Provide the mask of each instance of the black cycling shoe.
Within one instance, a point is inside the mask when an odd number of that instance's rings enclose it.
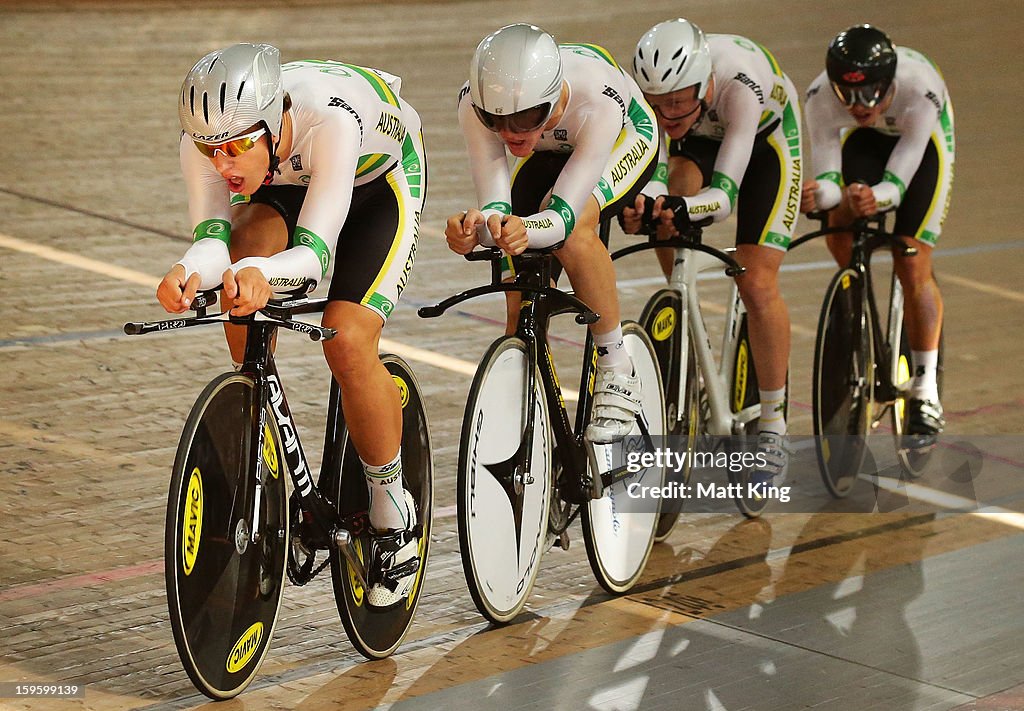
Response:
[[[909,404],[907,427],[904,439],[905,446],[914,449],[919,449],[934,446],[938,436],[943,430],[945,426],[945,421],[941,404],[936,401],[917,399],[910,399]]]

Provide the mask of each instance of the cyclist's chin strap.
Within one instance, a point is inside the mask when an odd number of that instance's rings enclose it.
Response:
[[[275,173],[280,174],[279,163],[280,165],[280,159],[276,154],[276,149],[278,144],[275,144],[273,153],[271,152],[268,170],[262,184],[267,185],[271,185]]]

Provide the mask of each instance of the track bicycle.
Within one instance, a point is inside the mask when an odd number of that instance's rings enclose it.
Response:
[[[662,487],[665,468],[624,465],[624,452],[652,452],[664,434],[664,404],[659,370],[650,340],[636,322],[623,323],[624,343],[642,383],[642,409],[630,434],[618,445],[594,445],[583,438],[590,416],[596,372],[597,353],[588,329],[574,427],[570,422],[548,342],[549,321],[555,314],[574,313],[577,324],[593,324],[600,317],[573,295],[550,286],[554,259],[551,249],[528,250],[517,258],[515,282],[501,283],[501,250],[490,248],[466,254],[468,261],[491,261],[492,284],[467,290],[419,311],[421,317],[436,317],[462,301],[497,292],[518,292],[523,295],[515,335],[497,338],[483,355],[471,385],[462,428],[458,472],[457,510],[463,567],[470,593],[478,610],[493,624],[507,623],[522,610],[533,588],[542,554],[553,546],[569,548],[568,526],[580,515],[589,562],[599,584],[609,593],[620,594],[632,588],[644,570],[653,542],[661,500],[631,496],[628,487]],[[608,222],[602,223],[602,236],[607,239]]]
[[[406,599],[389,608],[369,608],[364,595],[378,581],[366,563],[374,554],[368,516],[368,492],[359,458],[350,442],[342,413],[340,385],[332,378],[328,404],[323,463],[317,480],[310,470],[273,356],[271,342],[278,328],[307,334],[314,341],[330,339],[336,331],[293,319],[297,315],[322,312],[328,300],[305,297],[308,285],[270,301],[264,309],[246,317],[207,313],[217,300],[216,291],[199,292],[191,307],[197,315],[154,322],[125,324],[125,333],[137,335],[226,322],[248,325],[242,370],[218,375],[203,390],[189,414],[177,448],[169,490],[165,531],[165,579],[171,626],[182,665],[197,689],[214,700],[237,696],[255,677],[268,651],[278,617],[286,573],[295,585],[305,585],[329,563],[337,607],[350,641],[359,652],[372,660],[392,654],[406,635],[419,602],[429,546],[433,499],[431,445],[420,389],[411,368],[400,358],[386,353],[380,357],[401,393],[403,427],[402,446],[403,483],[415,499],[419,545],[416,583]],[[294,484],[290,499],[287,493],[286,477]]]
[[[821,221],[822,227],[793,241],[791,249],[823,235],[848,232],[853,234],[850,262],[837,270],[825,292],[816,335],[813,376],[813,423],[818,464],[825,486],[836,499],[849,495],[865,460],[868,431],[879,426],[887,411],[890,415],[900,469],[910,477],[920,476],[930,457],[930,447],[921,447],[907,434],[911,373],[911,351],[903,320],[904,310],[903,290],[894,268],[890,277],[887,317],[883,328],[871,271],[871,256],[878,248],[887,247],[904,258],[916,255],[916,248],[886,229],[886,213],[855,220],[851,225],[828,227],[828,213],[818,212],[807,216]],[[944,346],[940,335],[937,381],[941,396]]]
[[[654,293],[647,302],[638,321],[652,339],[663,377],[669,434],[685,439],[686,452],[691,455],[702,441],[744,449],[746,437],[757,435],[760,410],[758,383],[748,335],[747,313],[735,281],[731,283],[722,343],[717,363],[701,306],[698,285],[698,274],[724,266],[726,277],[735,277],[746,271],[733,257],[735,249],[720,250],[702,243],[704,229],[712,220],[708,218],[692,223],[677,219],[678,236],[659,240],[652,232],[646,241],[617,250],[612,255],[613,260],[648,250],[666,248],[675,250],[673,266],[667,285]],[[672,530],[683,507],[683,496],[664,500],[657,532],[658,540],[664,540]],[[750,518],[763,512],[768,498],[740,495],[732,497],[740,511]],[[682,470],[668,474],[670,481],[689,484],[692,456],[687,456]],[[738,484],[737,491],[750,493],[747,487],[748,473],[729,469],[730,483]],[[653,200],[647,199],[644,223],[650,225]]]

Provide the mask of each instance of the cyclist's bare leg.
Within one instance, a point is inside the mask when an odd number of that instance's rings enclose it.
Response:
[[[826,243],[829,250],[840,267],[846,267],[849,263],[852,253],[852,232],[840,232],[826,235]],[[845,192],[839,205],[829,213],[828,227],[833,227],[850,224],[856,218],[848,205],[847,198]]]
[[[901,256],[894,253],[894,266],[904,292],[904,320],[910,345],[913,351],[930,351],[938,349],[943,313],[943,301],[937,284],[932,272],[932,246],[908,237],[903,237],[906,243],[915,246],[918,253],[914,256]]]
[[[576,296],[602,317],[597,323],[590,326],[591,331],[595,336],[607,333],[619,326],[620,315],[614,267],[607,249],[600,239],[598,232],[600,217],[600,208],[595,197],[591,196],[577,219],[575,228],[563,245],[555,254],[561,263],[570,281]]]
[[[287,226],[281,215],[273,208],[266,204],[256,203],[232,207],[231,243],[229,247],[230,257],[233,263],[247,256],[271,256],[286,249],[288,242]],[[246,327],[225,323],[224,330],[233,361],[240,364],[244,358]],[[231,305],[224,303],[222,307],[227,308]]]
[[[687,197],[695,195],[702,189],[703,179],[699,166],[694,162],[686,158],[676,156],[669,158],[669,179],[668,186],[669,194],[679,196]],[[675,249],[655,249],[658,261],[667,280],[670,276],[674,265]],[[658,239],[664,239],[669,236],[659,228]]]
[[[368,465],[379,466],[389,463],[396,457],[400,447],[402,426],[400,395],[390,375],[378,357],[378,346],[383,324],[381,317],[367,308],[353,302],[331,301],[324,312],[323,325],[337,330],[337,336],[324,342],[324,352],[333,375],[341,386],[343,411],[351,440],[362,460]]]
[[[778,271],[786,252],[769,247],[751,244],[741,244],[736,247],[738,260],[746,269],[744,274],[736,278],[740,294],[748,313],[748,323],[751,348],[759,385],[762,390],[777,390],[785,387],[790,348],[790,322],[787,308],[778,286]]]

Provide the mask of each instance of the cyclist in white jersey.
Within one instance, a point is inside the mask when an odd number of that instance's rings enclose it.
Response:
[[[785,405],[790,339],[789,313],[778,287],[778,270],[790,242],[798,215],[801,178],[800,112],[795,87],[768,50],[743,36],[705,33],[693,23],[681,18],[657,24],[639,40],[634,54],[633,73],[668,139],[662,142],[661,160],[667,163],[644,190],[647,199],[655,198],[654,214],[663,224],[661,235],[674,235],[673,219],[683,215],[694,221],[710,216],[717,222],[737,213],[736,258],[747,270],[735,280],[749,315],[749,332],[761,403],[758,448],[766,467],[751,472],[752,484],[779,483],[789,464],[783,438],[786,433]],[[643,197],[622,214],[625,231],[640,232]],[[671,250],[658,250],[664,273],[670,275],[673,255]]]
[[[499,246],[513,257],[526,249],[562,245],[555,253],[570,280],[577,296],[602,317],[591,329],[598,355],[594,410],[586,435],[593,442],[614,442],[628,433],[640,409],[640,384],[623,345],[614,270],[608,252],[598,235],[598,223],[629,205],[653,173],[657,150],[654,118],[633,79],[624,73],[606,50],[593,44],[557,44],[551,35],[530,24],[504,26],[481,41],[471,62],[471,78],[460,94],[459,121],[465,137],[479,206],[449,217],[446,232],[450,249],[463,255],[479,244]],[[519,297],[509,297],[508,331],[514,330]],[[510,171],[506,150],[517,160]]]
[[[933,63],[922,54],[906,47],[895,47],[884,33],[868,24],[849,28],[832,39],[826,57],[826,69],[811,83],[805,104],[816,178],[804,184],[801,210],[831,209],[830,225],[839,225],[886,210],[896,210],[895,234],[915,239],[916,256],[894,255],[894,265],[905,295],[905,322],[912,353],[914,376],[907,420],[911,446],[930,446],[946,424],[937,390],[936,375],[943,306],[941,295],[932,272],[932,253],[945,218],[952,186],[955,151],[953,110],[942,75]],[[850,234],[830,235],[829,246],[840,265],[846,265],[850,252]]]
[[[183,258],[170,269],[158,288],[158,300],[172,314],[186,311],[197,290],[224,284],[224,297],[235,315],[244,316],[264,307],[275,289],[324,279],[335,262],[323,325],[339,332],[324,344],[325,356],[342,390],[342,405],[351,440],[362,459],[370,495],[370,522],[375,534],[370,566],[377,581],[367,595],[368,604],[382,608],[401,603],[416,579],[407,562],[418,557],[413,500],[401,483],[401,398],[376,351],[382,328],[407,283],[414,258],[426,176],[419,116],[399,95],[400,79],[384,72],[335,62],[303,61],[280,65],[279,50],[269,45],[238,44],[206,55],[187,74],[178,103],[181,126],[180,160],[186,184],[194,242]],[[228,343],[237,368],[244,358],[244,326],[226,326]]]

